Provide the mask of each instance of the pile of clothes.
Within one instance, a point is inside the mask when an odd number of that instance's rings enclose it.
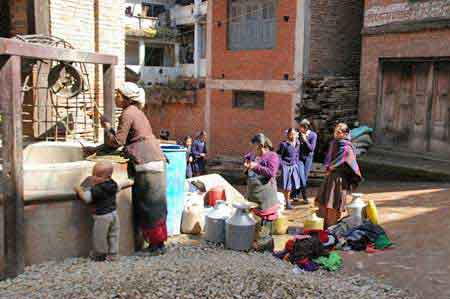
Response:
[[[365,220],[360,226],[352,227],[344,220],[327,230],[339,239],[337,249],[360,251],[366,251],[370,253],[379,252],[391,247],[393,244],[382,227],[367,220]]]
[[[342,259],[337,250],[344,250],[365,251],[369,253],[376,253],[387,249],[393,246],[393,244],[382,227],[373,223],[368,220],[364,220],[362,224],[357,226],[353,226],[347,222],[345,218],[342,221],[326,230],[304,230],[303,234],[297,235],[286,242],[284,250],[273,253],[276,257],[284,260],[296,265],[302,270],[311,272],[322,268],[329,271],[336,271],[340,269],[342,265]]]
[[[331,252],[335,244],[336,239],[333,236],[331,239],[325,231],[318,231],[313,230],[309,231],[305,231],[303,235],[297,235],[286,242],[284,250],[274,253],[274,256],[298,266],[302,270],[311,272],[317,270],[321,267],[324,269],[331,271],[336,271],[340,269],[342,265],[342,260],[339,254],[335,251]]]

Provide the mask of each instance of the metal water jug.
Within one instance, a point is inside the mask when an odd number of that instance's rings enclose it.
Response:
[[[231,211],[224,201],[217,201],[215,206],[213,210],[206,215],[205,228],[205,232],[204,239],[211,242],[217,243],[221,243],[225,242],[225,221],[231,216]]]
[[[236,203],[232,205],[236,210],[233,216],[226,221],[226,229],[225,244],[228,249],[243,251],[251,250],[255,235],[256,221],[250,216],[249,209],[251,208],[250,204],[244,203]]]

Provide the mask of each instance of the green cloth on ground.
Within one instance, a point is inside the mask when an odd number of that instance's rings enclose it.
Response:
[[[312,260],[323,268],[329,271],[336,271],[340,269],[342,265],[342,259],[338,252],[331,252],[328,257],[320,257],[316,259]]]
[[[381,250],[385,249],[393,245],[392,243],[386,234],[382,234],[376,239],[375,244],[375,248]]]

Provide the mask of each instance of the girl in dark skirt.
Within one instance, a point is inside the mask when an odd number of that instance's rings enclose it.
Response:
[[[336,126],[334,133],[334,139],[330,144],[329,150],[325,161],[325,165],[327,172],[326,178],[320,188],[316,199],[316,203],[319,207],[319,215],[324,219],[326,228],[336,224],[341,217],[342,212],[346,209],[347,196],[355,189],[362,179],[359,167],[357,163],[354,148],[349,137],[349,128],[345,123],[341,123]]]
[[[192,166],[194,159],[192,152],[192,137],[188,136],[186,136],[183,141],[183,146],[186,147],[186,176],[187,178],[191,178],[193,175],[193,170]]]
[[[192,164],[193,171],[193,175],[196,176],[200,176],[206,174],[206,163],[207,149],[206,144],[207,136],[206,132],[202,131],[197,135],[197,139],[193,142],[192,147],[192,153],[194,160]]]
[[[279,148],[277,152],[280,157],[281,163],[281,175],[279,181],[279,186],[283,191],[285,198],[286,205],[286,209],[292,209],[292,207],[289,200],[290,200],[291,191],[302,188],[306,185],[306,179],[304,175],[304,170],[303,163],[299,163],[300,144],[297,139],[297,131],[293,128],[289,128],[287,131],[287,140],[280,143]]]
[[[307,204],[308,202],[306,191],[308,177],[313,164],[314,154],[317,142],[317,134],[311,130],[311,126],[309,121],[307,119],[303,119],[299,124],[299,140],[300,146],[299,163],[302,164],[304,172],[305,184],[302,188],[296,190],[291,194],[295,201],[295,199],[300,192],[303,198],[304,203]]]

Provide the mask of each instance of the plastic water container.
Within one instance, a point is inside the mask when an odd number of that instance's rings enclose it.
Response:
[[[168,159],[170,163],[167,164],[166,173],[166,184],[167,188],[166,192],[167,208],[168,211],[166,223],[169,236],[178,235],[180,234],[181,222],[184,206],[185,196],[184,188],[185,190],[186,166],[186,149],[178,145],[172,145],[162,144],[161,149]]]

